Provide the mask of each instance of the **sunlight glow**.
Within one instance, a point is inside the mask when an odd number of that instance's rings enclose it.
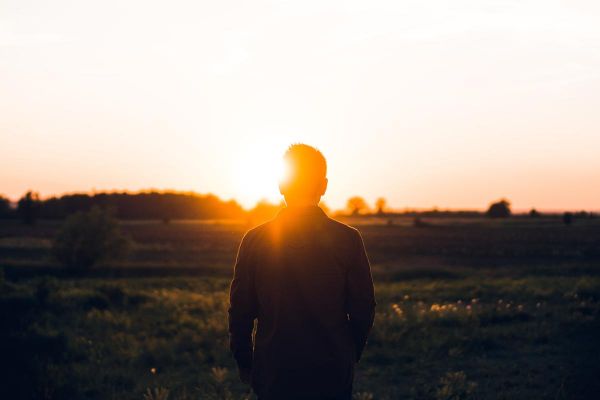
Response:
[[[246,207],[250,207],[260,200],[265,199],[271,202],[279,202],[282,198],[278,188],[278,183],[282,179],[285,170],[282,158],[285,149],[274,145],[256,144],[244,150],[238,158],[237,166],[235,172],[235,178],[238,195],[240,202]]]
[[[280,201],[277,183],[282,152],[292,143],[303,142],[321,149],[329,164],[329,184],[324,201],[335,210],[344,207],[349,197],[360,194],[369,204],[384,196],[391,208],[450,208],[485,209],[489,202],[506,196],[517,210],[599,209],[600,201],[600,112],[600,2],[591,0],[556,1],[384,0],[365,2],[335,0],[230,2],[180,0],[174,3],[134,0],[82,1],[2,0],[0,11],[0,193],[14,201],[30,189],[46,195],[92,191],[166,189],[212,193],[251,208],[257,200]]]

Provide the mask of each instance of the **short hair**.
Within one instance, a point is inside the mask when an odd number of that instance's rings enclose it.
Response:
[[[326,178],[327,172],[327,165],[326,160],[322,153],[314,147],[301,143],[297,143],[289,146],[283,157],[287,170],[283,182],[286,186],[286,190],[291,194],[309,194],[316,190],[321,183]]]

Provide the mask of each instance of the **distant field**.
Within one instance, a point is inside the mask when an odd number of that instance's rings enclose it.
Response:
[[[361,218],[347,221],[361,229],[372,262],[378,305],[375,325],[364,356],[357,369],[356,390],[358,398],[391,399],[599,399],[600,390],[600,220],[578,220],[571,226],[564,226],[560,220],[517,218],[502,222],[479,219],[423,219],[427,226],[414,228],[412,219]],[[226,314],[228,281],[239,241],[248,226],[243,222],[130,222],[121,224],[135,244],[130,258],[74,277],[52,261],[50,245],[59,223],[42,221],[34,228],[0,221],[0,267],[4,277],[0,284],[0,350],[2,367],[0,398],[95,399],[143,399],[147,388],[168,388],[170,399],[242,399],[248,391],[236,380],[234,364],[227,350]]]
[[[412,266],[411,258],[435,257],[437,263],[454,263],[458,260],[472,264],[486,263],[501,264],[530,260],[534,262],[567,260],[572,261],[600,260],[600,219],[579,220],[572,226],[565,226],[560,219],[537,219],[517,218],[503,221],[474,218],[468,219],[457,219],[445,218],[422,220],[429,226],[414,228],[412,218],[395,218],[391,226],[385,218],[350,218],[343,221],[361,229],[372,262],[376,265],[392,263],[392,267],[409,261]],[[203,273],[205,269],[216,270],[228,275],[239,243],[244,232],[252,226],[240,221],[176,221],[166,224],[154,221],[122,222],[122,228],[135,242],[133,253],[128,260],[106,266],[110,269],[129,267],[152,269],[172,269],[176,272]],[[0,263],[9,271],[11,266],[18,266],[20,271],[39,266],[49,267],[56,266],[51,255],[50,248],[53,236],[60,225],[59,221],[42,221],[32,228],[16,222],[0,221]],[[387,264],[381,273],[391,272]]]

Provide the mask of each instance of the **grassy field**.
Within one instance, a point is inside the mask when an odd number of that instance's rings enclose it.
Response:
[[[348,222],[361,229],[372,263],[378,303],[376,321],[354,382],[357,399],[600,399],[600,220],[577,220],[573,226],[564,226],[559,219],[514,219],[503,221],[438,219],[421,228],[413,227],[410,220],[388,221],[364,218]],[[33,227],[0,221],[0,351],[1,357],[0,399],[161,399],[201,399],[247,399],[249,390],[239,383],[227,345],[227,291],[237,245],[247,226],[241,223],[214,222],[210,223],[187,222],[157,223],[152,222],[124,223],[122,228],[134,241],[134,250],[129,259],[74,276],[51,261],[50,248],[58,223],[44,221]]]

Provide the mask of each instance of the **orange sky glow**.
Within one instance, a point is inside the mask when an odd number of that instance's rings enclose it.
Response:
[[[385,197],[392,208],[484,209],[491,201],[505,196],[520,210],[600,209],[600,3],[591,0],[547,1],[323,1],[191,1],[32,1],[0,0],[0,193],[15,200],[30,188],[44,196],[81,191],[160,189],[188,190],[236,199],[247,208],[262,198],[280,201],[277,185],[281,157],[289,143],[302,142],[318,147],[328,159],[330,185],[324,200],[331,208],[343,208],[348,197],[361,194],[372,205],[377,197]]]

